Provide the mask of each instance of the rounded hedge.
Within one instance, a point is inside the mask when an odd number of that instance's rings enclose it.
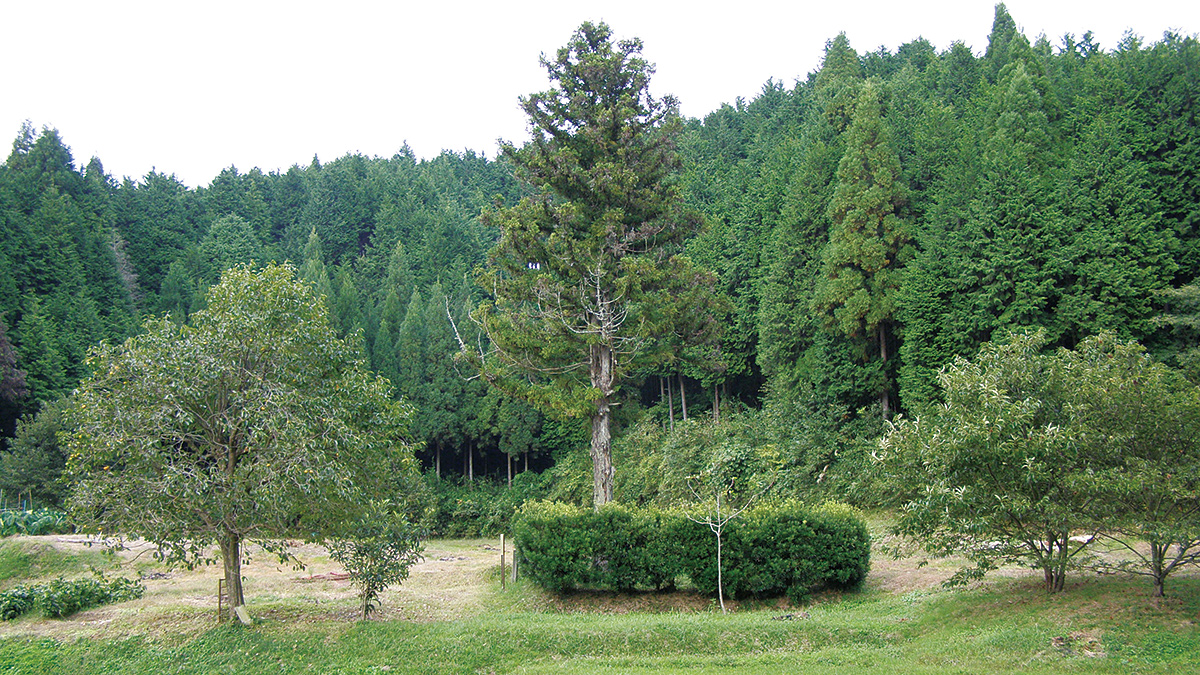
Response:
[[[705,525],[689,520],[683,511],[607,505],[596,512],[556,502],[531,502],[519,511],[513,525],[522,574],[555,593],[584,588],[620,591],[669,589],[684,575],[702,593],[717,595],[716,535]],[[870,568],[870,536],[862,519],[852,507],[834,503],[809,508],[794,501],[755,506],[724,527],[722,537],[724,592],[733,597],[771,597],[786,594],[797,602],[820,588],[854,589],[861,584]]]

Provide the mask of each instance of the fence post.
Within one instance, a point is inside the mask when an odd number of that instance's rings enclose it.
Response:
[[[505,534],[501,533],[500,538],[501,547],[500,566],[500,577],[502,589],[503,591],[506,587],[506,574],[505,555],[506,547]]]

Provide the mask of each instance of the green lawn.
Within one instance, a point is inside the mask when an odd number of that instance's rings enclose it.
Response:
[[[26,633],[0,638],[0,674],[113,673],[275,673],[735,673],[890,673],[1200,673],[1200,578],[1173,579],[1167,589],[1173,596],[1156,604],[1144,579],[1074,577],[1067,592],[1048,597],[1034,578],[1000,579],[974,589],[945,591],[938,588],[898,593],[878,589],[837,597],[822,597],[806,608],[750,607],[725,616],[712,610],[648,613],[599,613],[569,599],[551,602],[539,590],[521,582],[501,593],[494,575],[480,575],[482,601],[470,611],[450,620],[348,622],[310,616],[308,620],[264,618],[251,627],[214,626],[193,635],[135,633],[120,637],[45,637],[55,626],[46,620],[22,619]]]

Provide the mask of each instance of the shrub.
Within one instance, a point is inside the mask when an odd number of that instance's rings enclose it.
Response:
[[[59,578],[47,583],[33,586],[19,586],[0,594],[0,619],[7,621],[18,617],[34,609],[38,609],[48,618],[60,618],[97,606],[122,602],[140,598],[144,593],[144,587],[140,581],[121,578],[108,580],[98,574],[96,578],[71,580]]]
[[[0,538],[19,534],[28,535],[60,534],[73,532],[74,529],[63,512],[46,508],[34,510],[16,510],[0,511]]]
[[[372,516],[356,523],[344,537],[329,543],[329,556],[342,565],[360,591],[362,619],[367,620],[371,611],[378,607],[380,594],[389,587],[407,579],[410,567],[422,559],[421,531],[407,522],[401,515],[387,511],[386,506]]]
[[[596,512],[560,503],[540,502],[526,504],[515,520],[513,529],[524,574],[554,593],[586,587],[621,591],[670,588],[678,575],[687,574],[698,591],[717,595],[716,543],[708,527],[689,520],[680,512],[609,505]],[[792,501],[754,507],[729,524],[723,534],[725,591],[734,597],[768,597],[786,594],[798,602],[814,590],[825,587],[851,589],[860,586],[869,570],[870,537],[861,516],[849,506],[831,503],[812,508]]]
[[[18,617],[33,609],[36,603],[36,592],[34,587],[21,585],[0,593],[0,620],[7,621]]]

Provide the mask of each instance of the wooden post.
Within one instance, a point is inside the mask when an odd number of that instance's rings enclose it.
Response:
[[[501,549],[500,564],[500,577],[502,589],[503,591],[506,586],[506,576],[505,553],[506,541],[503,532],[500,536]]]

